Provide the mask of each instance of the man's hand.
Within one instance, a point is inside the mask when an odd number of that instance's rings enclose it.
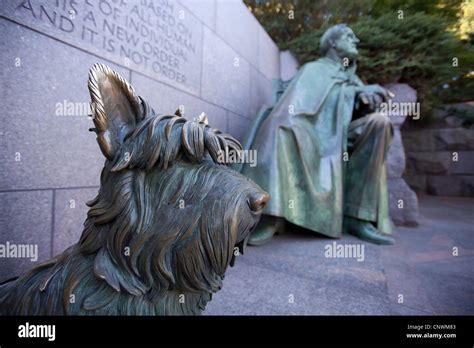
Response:
[[[367,105],[371,111],[375,111],[379,108],[381,103],[386,102],[395,95],[393,93],[377,84],[367,85],[361,86],[356,89],[356,108],[359,109],[360,103]]]

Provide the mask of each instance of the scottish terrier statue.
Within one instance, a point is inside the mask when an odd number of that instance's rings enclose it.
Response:
[[[100,180],[100,187],[97,197],[88,203],[89,209],[80,240],[58,256],[40,265],[19,277],[7,281],[0,285],[0,315],[200,315],[214,293],[221,289],[226,269],[234,263],[236,256],[243,253],[246,240],[258,221],[269,196],[251,180],[231,169],[220,160],[223,151],[239,151],[243,148],[235,138],[209,126],[204,116],[189,122],[178,110],[175,114],[158,115],[122,76],[105,65],[96,63],[90,70],[88,85],[92,101],[92,115],[99,146],[106,159]]]

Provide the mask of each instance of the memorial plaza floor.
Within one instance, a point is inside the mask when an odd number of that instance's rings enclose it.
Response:
[[[394,246],[377,246],[362,242],[350,235],[345,235],[335,243],[341,245],[349,244],[364,245],[364,258],[331,258],[325,256],[327,250],[334,247],[334,241],[297,228],[275,237],[269,244],[258,247],[248,247],[244,255],[237,258],[234,268],[229,268],[221,291],[213,295],[213,299],[208,305],[203,315],[457,315],[474,314],[474,198],[424,196],[419,196],[420,204],[419,226],[412,228],[399,227],[393,232],[397,242]]]

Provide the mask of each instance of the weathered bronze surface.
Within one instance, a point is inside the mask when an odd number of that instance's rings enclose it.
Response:
[[[285,221],[334,238],[340,238],[345,223],[346,230],[366,240],[380,244],[392,244],[393,239],[385,234],[391,233],[391,224],[388,213],[388,195],[386,179],[385,157],[392,135],[392,126],[387,117],[377,112],[379,105],[391,97],[391,93],[378,85],[364,85],[355,73],[358,39],[350,28],[344,25],[338,25],[328,29],[321,39],[322,58],[304,65],[288,85],[273,108],[262,109],[244,142],[245,148],[257,151],[259,160],[255,168],[245,164],[241,169],[242,173],[252,179],[270,194],[271,199],[264,211],[265,217],[250,239],[250,244],[258,245],[267,242]]]
[[[241,150],[241,145],[232,137],[208,126],[203,115],[195,121],[188,121],[180,115],[157,115],[123,78],[105,65],[97,64],[90,70],[89,83],[95,128],[100,149],[106,158],[98,196],[87,204],[90,208],[80,240],[57,257],[0,286],[0,315],[135,315],[200,314],[213,294],[221,288],[225,271],[245,245],[245,240],[258,221],[261,212],[268,199],[268,194],[242,175],[217,162],[220,152],[226,149]]]

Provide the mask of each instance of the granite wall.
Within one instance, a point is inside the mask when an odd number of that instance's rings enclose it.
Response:
[[[0,258],[0,281],[57,254],[79,238],[87,212],[85,202],[95,197],[104,160],[96,143],[95,134],[87,131],[93,124],[87,113],[90,99],[87,88],[88,69],[97,61],[107,64],[131,81],[138,94],[143,95],[158,112],[171,113],[183,104],[186,117],[192,118],[205,111],[212,125],[241,138],[260,106],[271,103],[271,79],[280,77],[280,53],[274,43],[241,1],[191,0],[88,0],[84,1],[62,0],[46,1],[0,0],[0,44],[2,119],[0,157],[2,164],[0,175],[0,244],[29,244],[38,246],[38,260],[32,261],[28,258]]]
[[[431,123],[423,125],[412,124],[404,130],[403,134],[407,157],[407,171],[405,175],[406,180],[414,189],[431,195],[446,196],[459,196],[474,197],[474,126],[471,121],[474,117],[474,102],[447,105],[441,109],[435,110],[431,116]]]
[[[419,214],[418,198],[415,192],[409,186],[403,177],[406,170],[406,158],[401,127],[408,119],[411,116],[402,110],[389,116],[393,129],[393,136],[387,156],[386,162],[387,164],[387,181],[389,192],[389,202],[390,216],[395,225],[400,226],[408,226],[413,227],[417,226]],[[399,104],[408,103],[412,104],[417,102],[417,91],[407,84],[396,83],[383,86],[391,91],[394,95],[391,102]]]

